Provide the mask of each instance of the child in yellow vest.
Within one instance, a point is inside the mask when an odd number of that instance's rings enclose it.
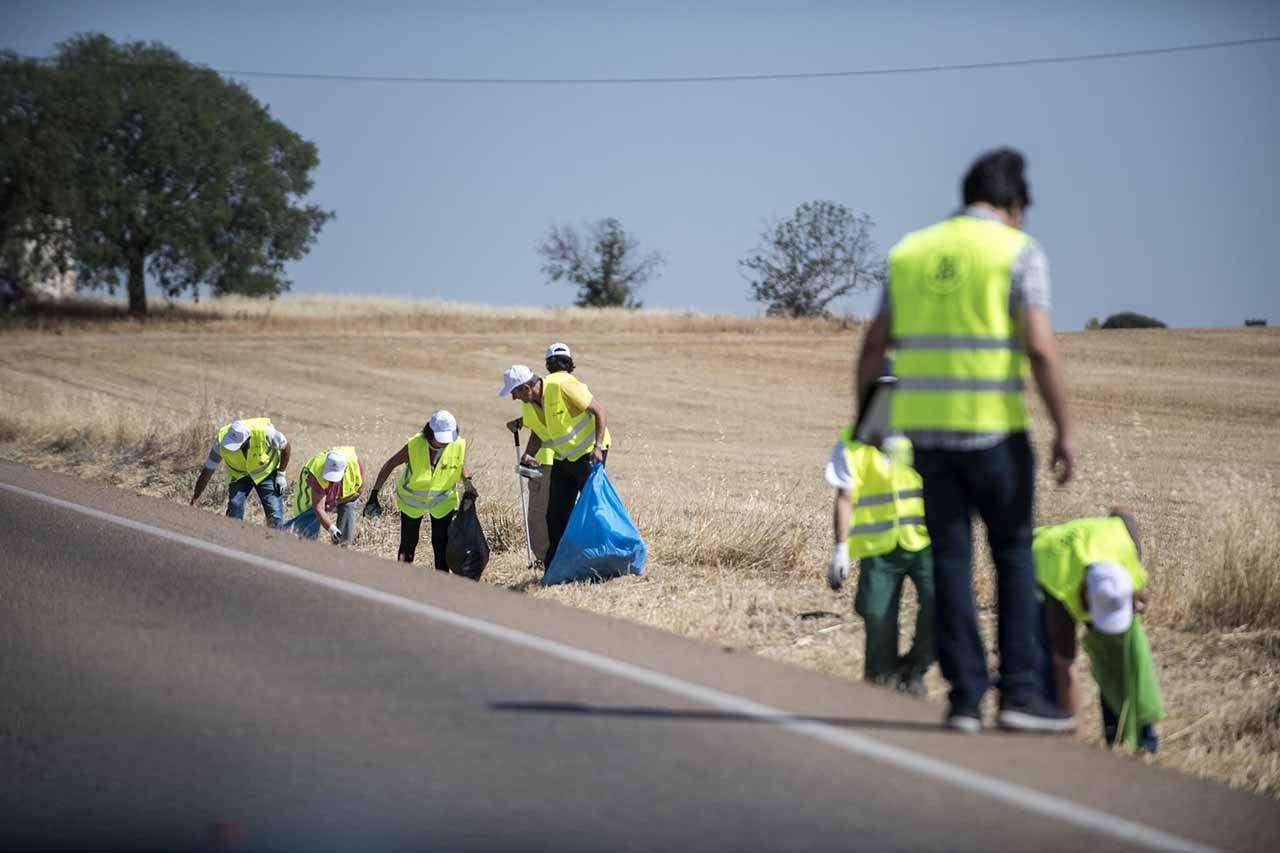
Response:
[[[882,438],[880,447],[857,440],[855,426],[843,428],[825,470],[827,482],[837,489],[833,509],[835,546],[827,578],[832,588],[839,590],[847,577],[851,559],[859,560],[859,577],[854,603],[855,610],[864,620],[866,638],[864,678],[873,683],[892,686],[916,696],[924,696],[923,676],[935,659],[933,571],[929,540],[924,521],[923,480],[911,465],[911,444],[904,436],[892,435]],[[898,655],[898,618],[902,587],[906,577],[914,583],[919,604],[912,647],[904,657]],[[880,386],[891,386],[893,377],[883,377]]]

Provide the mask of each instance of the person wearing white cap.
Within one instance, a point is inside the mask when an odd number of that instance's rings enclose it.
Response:
[[[570,373],[562,370],[539,378],[528,366],[517,364],[504,371],[504,381],[498,397],[509,396],[533,409],[531,417],[523,422],[532,432],[522,464],[530,467],[538,465],[537,455],[542,448],[551,448],[554,457],[550,479],[547,511],[548,545],[544,563],[550,566],[578,498],[593,465],[606,462],[610,440],[604,408],[585,385]],[[567,356],[568,347],[564,346],[563,356]]]
[[[312,456],[303,467],[294,497],[295,516],[312,509],[320,526],[334,543],[349,545],[354,543],[357,532],[357,520],[355,505],[362,491],[364,471],[353,446],[339,446],[322,451]],[[336,518],[328,514],[334,510]]]
[[[438,410],[432,414],[423,429],[409,438],[404,446],[387,460],[380,469],[364,511],[369,516],[379,515],[382,510],[378,495],[383,484],[397,466],[406,465],[396,488],[397,503],[400,512],[401,530],[397,559],[408,564],[414,561],[423,516],[431,518],[431,537],[435,570],[448,572],[446,557],[449,527],[459,504],[457,488],[460,481],[468,494],[477,494],[466,470],[467,440],[460,437],[456,417],[446,410]]]
[[[275,528],[283,521],[283,501],[287,486],[286,472],[291,452],[286,436],[274,427],[267,417],[234,420],[219,430],[196,482],[190,505],[195,506],[202,495],[213,472],[220,463],[225,463],[228,492],[227,517],[242,519],[248,492],[256,490],[263,508],[267,526]]]
[[[1130,513],[1114,508],[1108,517],[1080,519],[1035,530],[1033,551],[1037,580],[1043,595],[1041,644],[1050,663],[1043,674],[1047,699],[1074,711],[1078,705],[1072,671],[1077,642],[1077,624],[1087,626],[1084,642],[1100,692],[1104,732],[1108,746],[1117,742],[1147,752],[1156,752],[1158,741],[1153,724],[1165,717],[1158,682],[1139,614],[1146,609],[1148,577],[1143,567],[1136,521]]]
[[[545,566],[549,544],[547,517],[554,452],[550,446],[543,444],[534,454],[526,450],[526,458],[536,460],[540,476],[528,478],[526,482],[529,496],[527,519],[530,544],[534,559]],[[552,342],[545,350],[545,365],[547,374],[565,373],[572,374],[575,366],[569,345],[562,342]],[[506,427],[517,435],[522,426],[531,429],[531,442],[534,436],[547,432],[541,409],[530,402],[523,402],[521,416],[508,422]],[[610,436],[606,428],[603,448],[607,450],[610,443]]]

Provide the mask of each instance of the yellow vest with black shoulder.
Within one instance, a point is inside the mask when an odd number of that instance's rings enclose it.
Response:
[[[1077,623],[1087,623],[1091,620],[1083,605],[1081,592],[1088,566],[1093,562],[1110,561],[1122,565],[1130,575],[1135,591],[1145,587],[1148,577],[1139,559],[1136,546],[1123,520],[1115,517],[1080,519],[1053,526],[1039,528],[1035,531],[1032,549],[1037,581],[1045,593],[1063,604]]]
[[[269,418],[251,418],[243,421],[250,431],[249,439],[241,450],[228,450],[220,444],[232,425],[223,426],[216,435],[220,454],[225,465],[227,482],[230,483],[247,476],[256,484],[260,483],[275,472],[279,464],[280,456],[279,450],[269,446],[267,439],[267,427],[272,426]]]
[[[527,402],[522,404],[522,420],[524,425],[545,442],[547,431],[540,408]],[[539,450],[535,457],[540,465],[551,465],[554,461],[554,451],[544,443]]]
[[[543,447],[551,450],[556,460],[575,461],[590,453],[595,446],[595,433],[596,423],[594,415],[586,411],[575,417],[571,415],[561,390],[562,384],[579,381],[569,373],[563,371],[550,374],[542,379],[542,408],[541,433],[537,423],[529,425],[542,440]],[[606,429],[603,449],[608,449],[610,442],[610,437]]]
[[[354,446],[339,446],[321,451],[311,457],[303,467],[296,485],[293,499],[295,516],[313,507],[313,495],[307,475],[309,472],[323,486],[329,485],[322,477],[325,460],[328,454],[334,450],[342,452],[348,461],[342,481],[341,501],[345,501],[359,492],[362,486],[362,479],[359,463]]]
[[[931,432],[960,433],[1011,432],[1025,430],[1028,421],[1023,394],[1027,367],[1017,321],[1010,315],[1011,267],[1031,238],[1018,230],[995,221],[960,215],[904,237],[889,254],[889,296],[895,372],[898,378],[892,402],[892,426],[910,437]]]
[[[431,447],[425,435],[419,432],[407,441],[409,458],[396,489],[399,510],[408,517],[419,518],[428,513],[435,518],[443,518],[458,507],[459,502],[456,487],[461,478],[465,459],[466,440],[460,437],[442,448],[436,464],[432,465],[430,459]]]
[[[857,486],[856,493],[852,494],[853,505],[848,534],[848,547],[851,560],[886,554],[900,547],[906,551],[917,552],[931,543],[925,525],[922,477],[911,466],[897,462],[877,448],[854,439],[852,427],[845,427],[841,433],[848,468]]]

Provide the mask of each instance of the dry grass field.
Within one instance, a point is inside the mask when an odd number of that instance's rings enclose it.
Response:
[[[831,496],[820,474],[838,427],[851,413],[851,365],[861,338],[852,325],[668,313],[484,307],[399,301],[289,298],[272,303],[223,302],[158,309],[145,323],[105,315],[101,305],[0,321],[0,456],[185,502],[216,427],[237,416],[270,415],[295,445],[292,479],[302,459],[332,444],[355,444],[371,476],[436,407],[453,410],[469,440],[481,511],[495,554],[483,581],[852,679],[860,676],[862,633],[848,594],[831,593],[824,583]],[[1075,332],[1060,336],[1077,435],[1077,480],[1059,489],[1040,471],[1037,516],[1045,524],[1126,504],[1142,524],[1155,597],[1148,623],[1169,711],[1157,763],[1280,797],[1280,345],[1280,329]],[[608,409],[615,441],[609,473],[651,548],[647,576],[543,590],[525,564],[510,435],[502,426],[516,406],[496,396],[502,368],[516,361],[538,367],[547,341],[570,341],[583,378]],[[360,548],[394,559],[399,525],[393,513],[363,527]],[[985,561],[976,584],[990,637],[992,586]],[[221,513],[226,498],[218,476],[206,494],[203,511]],[[1100,741],[1093,704],[1078,737]],[[935,671],[927,683],[941,715],[944,688]],[[1036,408],[1041,460],[1050,430]]]

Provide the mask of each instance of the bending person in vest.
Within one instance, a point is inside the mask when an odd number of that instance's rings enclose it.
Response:
[[[459,503],[457,487],[461,481],[467,493],[476,494],[465,467],[467,440],[460,437],[455,417],[444,409],[431,414],[427,424],[383,464],[377,476],[365,512],[368,516],[381,513],[378,495],[383,484],[396,467],[404,465],[405,469],[396,487],[397,502],[400,513],[400,541],[397,559],[407,563],[414,562],[423,516],[429,516],[435,570],[448,572],[446,553],[449,527]]]
[[[287,488],[286,471],[291,451],[286,437],[274,427],[268,418],[262,417],[234,421],[218,430],[209,454],[197,479],[190,505],[194,507],[202,495],[213,472],[221,462],[225,464],[228,493],[227,517],[243,519],[246,499],[250,491],[256,490],[264,512],[267,526],[274,528],[283,523],[283,501]]]
[[[1083,643],[1099,688],[1104,735],[1109,746],[1119,741],[1127,748],[1154,753],[1159,745],[1154,724],[1165,717],[1155,666],[1139,615],[1146,610],[1148,577],[1141,563],[1141,547],[1134,518],[1123,510],[1112,510],[1110,517],[1081,519],[1036,530],[1033,548],[1037,578],[1043,594],[1042,615],[1043,627],[1042,640],[1049,665],[1045,673],[1046,688],[1059,704],[1074,711],[1080,706],[1071,670],[1076,656],[1078,625],[1086,626]]]
[[[532,407],[534,417],[525,422],[532,434],[522,464],[529,466],[537,465],[537,455],[544,447],[552,450],[554,458],[550,480],[547,511],[548,545],[545,563],[550,566],[579,495],[594,464],[606,462],[610,440],[604,408],[584,384],[567,371],[558,371],[539,378],[526,365],[514,365],[504,372],[504,384],[498,396],[509,396]]]
[[[355,504],[362,492],[364,471],[353,446],[340,446],[317,453],[303,466],[295,492],[293,508],[296,517],[312,509],[321,528],[332,542],[349,546],[354,543],[357,532],[357,516]]]
[[[1004,728],[1035,732],[1071,732],[1074,716],[1043,697],[1035,573],[1031,555],[1034,466],[1023,390],[1029,368],[1056,429],[1050,462],[1062,484],[1072,476],[1071,435],[1049,313],[1049,275],[1044,251],[1020,227],[1031,200],[1021,153],[1003,148],[978,158],[963,179],[964,212],[905,237],[890,251],[881,308],[865,335],[858,366],[859,396],[874,383],[887,350],[892,346],[898,383],[892,396],[891,427],[912,440],[916,468],[923,478],[926,521],[933,554],[938,621],[938,657],[950,690],[945,726],[969,733],[981,731],[980,704],[991,683],[973,597],[971,515],[976,512],[984,522],[997,576],[1000,705],[996,722]]]
[[[891,686],[920,698],[926,695],[922,678],[935,659],[934,632],[935,628],[933,566],[925,524],[922,479],[911,466],[911,444],[905,437],[860,428],[863,424],[843,428],[825,470],[826,481],[837,489],[833,512],[835,547],[827,574],[831,588],[839,591],[848,574],[851,560],[859,561],[859,573],[853,608],[865,622],[864,679],[875,684]],[[919,605],[911,648],[905,656],[898,656],[898,621],[902,587],[906,577],[914,584]],[[877,388],[882,392],[892,387],[893,376],[882,377]],[[868,443],[856,439],[860,434]]]

